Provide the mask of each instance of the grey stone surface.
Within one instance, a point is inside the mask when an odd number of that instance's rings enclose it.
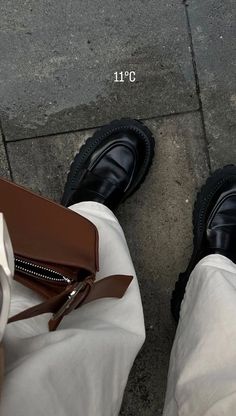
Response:
[[[47,137],[43,137],[8,143],[7,147],[13,174],[13,179],[15,182],[25,186],[38,193],[59,202],[61,198],[67,174],[75,154],[94,130],[80,132]]]
[[[3,142],[1,132],[0,135],[0,177],[4,177],[8,179],[10,179],[10,174],[9,167],[6,155],[5,148]]]
[[[188,10],[193,38],[193,42],[200,85],[205,120],[206,122],[206,130],[209,146],[211,162],[213,169],[229,163],[236,163],[236,52],[236,2],[233,0],[190,0]]]
[[[166,384],[166,380],[170,351],[175,330],[175,326],[170,314],[170,297],[177,275],[185,266],[191,251],[192,237],[191,219],[193,202],[197,190],[208,174],[200,117],[197,113],[183,116],[173,116],[155,120],[146,123],[153,132],[156,139],[156,153],[151,171],[141,188],[119,208],[117,215],[124,229],[140,283],[146,323],[147,335],[146,343],[133,368],[125,394],[122,416],[146,416],[161,415]],[[73,154],[91,132],[86,132],[17,142],[8,144],[8,148],[15,181],[31,188],[42,194],[59,200],[63,187],[66,172]]]
[[[49,2],[45,0],[31,0],[19,2],[9,0],[1,3],[0,26],[0,51],[1,55],[0,76],[0,113],[6,138],[12,140],[91,127],[106,123],[110,119],[125,116],[144,118],[194,109],[198,107],[194,81],[184,7],[181,0],[151,0],[106,0],[102,2],[91,0],[71,1],[53,0]],[[114,84],[114,72],[136,70],[136,83]]]

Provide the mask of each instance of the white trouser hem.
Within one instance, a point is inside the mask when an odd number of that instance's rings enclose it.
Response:
[[[164,412],[164,416],[234,416],[236,407],[236,279],[236,265],[230,260],[222,255],[214,254],[206,257],[199,262],[191,274],[181,308],[180,317],[171,354]]]

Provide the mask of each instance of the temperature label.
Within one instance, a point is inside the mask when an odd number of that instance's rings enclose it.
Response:
[[[125,82],[125,80],[126,80],[132,83],[136,81],[136,76],[135,71],[123,71],[119,72],[115,72],[114,75],[115,77],[114,82]]]

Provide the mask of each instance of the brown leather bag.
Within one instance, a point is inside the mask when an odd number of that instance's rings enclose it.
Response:
[[[4,214],[13,246],[15,257],[15,280],[36,291],[44,297],[45,301],[10,318],[8,322],[29,318],[44,313],[52,312],[53,315],[49,322],[49,330],[55,330],[63,317],[71,311],[88,302],[105,297],[114,297],[121,298],[132,280],[132,276],[119,275],[109,276],[95,283],[95,275],[99,268],[98,251],[98,245],[99,241],[97,229],[92,223],[80,215],[49,200],[33,193],[4,179],[0,179],[0,211]]]

